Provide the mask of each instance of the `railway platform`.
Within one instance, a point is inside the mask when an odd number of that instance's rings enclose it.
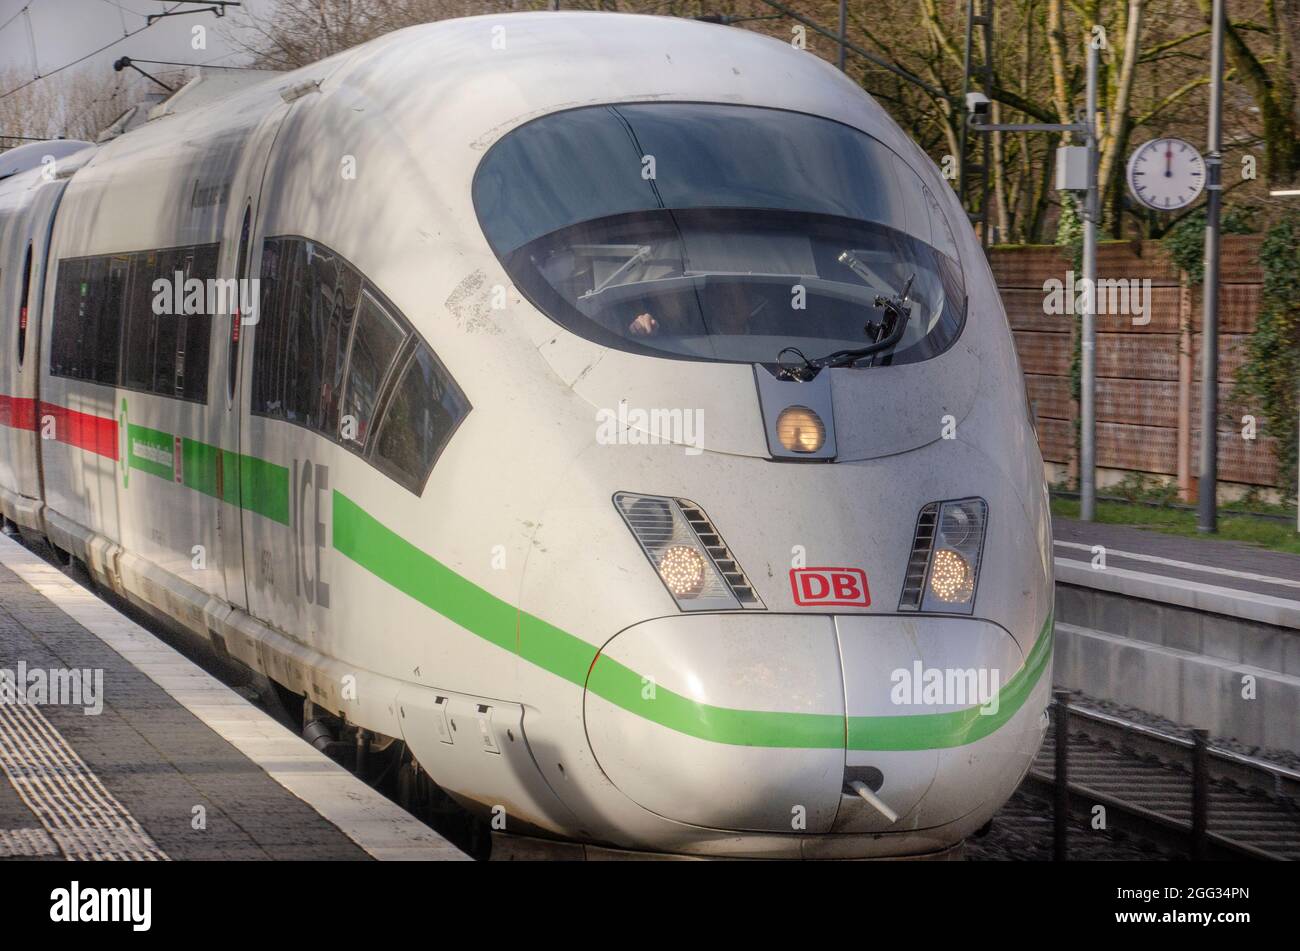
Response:
[[[1214,737],[1234,741],[1238,746],[1281,754],[1284,759],[1300,756],[1300,556],[1218,540],[1180,537],[1123,526],[1081,522],[1054,518],[1057,614],[1054,678],[1057,685],[1163,717],[1173,723],[1204,728]]]
[[[0,859],[135,860],[235,859],[454,860],[466,858],[460,850],[285,728],[271,716],[11,538],[0,536]]]
[[[1107,568],[1117,568],[1142,577],[1135,580],[1149,584],[1196,586],[1206,590],[1223,589],[1238,596],[1254,596],[1257,603],[1286,602],[1276,607],[1283,610],[1289,605],[1300,609],[1300,555],[1274,551],[1229,541],[1184,537],[1121,525],[1082,522],[1063,518],[1054,518],[1054,541],[1058,562],[1086,562],[1091,567],[1094,545],[1105,547]]]

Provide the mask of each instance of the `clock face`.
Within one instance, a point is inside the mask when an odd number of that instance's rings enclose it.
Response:
[[[1206,170],[1203,157],[1195,147],[1183,140],[1175,138],[1158,138],[1143,144],[1130,157],[1127,169],[1127,179],[1131,193],[1140,202],[1150,208],[1161,211],[1176,210],[1186,207],[1199,197],[1205,186]]]

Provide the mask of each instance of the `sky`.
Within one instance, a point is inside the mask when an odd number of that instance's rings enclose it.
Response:
[[[147,14],[172,10],[204,10],[204,4],[161,0],[0,0],[0,70],[16,69],[28,80],[38,71],[44,75],[111,42],[119,41],[72,69],[110,72],[113,61],[124,55],[137,59],[163,60],[191,64],[240,64],[244,58],[222,33],[240,22],[245,13],[240,8],[228,8],[227,17],[220,19],[207,12],[167,18],[124,40],[122,34],[144,28]],[[244,0],[244,6],[262,15],[274,6],[275,0]],[[206,49],[192,49],[192,29],[200,25],[206,28]],[[35,49],[35,71],[33,65],[33,44]]]

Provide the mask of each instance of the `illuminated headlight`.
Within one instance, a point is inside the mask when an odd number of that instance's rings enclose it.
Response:
[[[699,506],[686,500],[618,492],[614,497],[615,504],[646,556],[680,609],[686,611],[762,608],[763,604],[717,531]]]
[[[776,427],[778,438],[784,448],[791,452],[806,453],[814,453],[820,450],[825,443],[826,431],[824,423],[814,411],[804,406],[790,406],[783,410],[778,417]]]
[[[693,548],[683,545],[672,545],[665,550],[659,562],[659,572],[666,586],[675,597],[684,598],[695,597],[703,587],[705,578],[706,564],[704,558]]]
[[[973,610],[986,523],[987,505],[981,498],[927,504],[920,512],[899,606],[899,610],[970,614]]]
[[[969,601],[974,587],[974,578],[972,566],[961,554],[951,549],[945,548],[936,551],[932,558],[929,582],[929,592],[945,603],[963,603]]]

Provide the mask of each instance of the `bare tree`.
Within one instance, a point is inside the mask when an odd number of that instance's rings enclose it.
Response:
[[[100,67],[85,67],[80,70],[61,73],[24,85],[32,77],[15,70],[0,71],[0,90],[16,90],[0,99],[0,136],[36,138],[64,138],[92,140],[128,108],[144,99],[153,86],[136,74],[110,72]],[[160,78],[172,85],[183,83],[185,78],[181,72]],[[9,148],[22,142],[15,138],[0,138],[0,143]]]
[[[227,38],[246,52],[254,65],[264,68],[285,70],[299,68],[387,33],[413,25],[461,16],[545,8],[547,0],[279,0],[271,11],[262,15],[246,15],[243,27],[233,27],[226,31]]]

